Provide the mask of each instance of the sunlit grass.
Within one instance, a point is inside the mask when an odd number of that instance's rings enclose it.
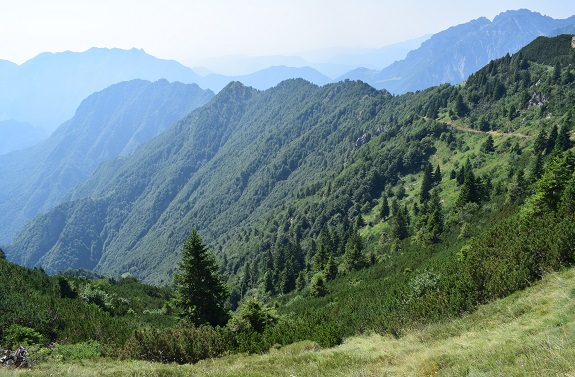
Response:
[[[575,268],[566,271],[550,274],[536,286],[485,306],[460,319],[409,330],[402,338],[372,334],[347,339],[342,345],[329,349],[320,349],[314,342],[301,342],[259,355],[235,355],[213,360],[205,360],[194,365],[169,365],[139,361],[119,361],[108,359],[70,363],[37,364],[29,371],[0,370],[0,376],[26,375],[35,376],[295,376],[460,376],[464,375],[483,376],[575,376]]]

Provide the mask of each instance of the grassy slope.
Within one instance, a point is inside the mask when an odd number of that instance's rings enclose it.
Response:
[[[329,349],[321,349],[312,342],[301,342],[261,355],[236,355],[220,359],[203,361],[193,365],[168,365],[136,361],[120,362],[109,360],[88,360],[81,362],[37,365],[30,371],[21,373],[25,375],[38,376],[56,375],[67,376],[242,376],[381,376],[389,375],[410,376],[440,375],[445,376],[471,375],[476,376],[542,376],[546,375],[570,376],[575,374],[575,336],[575,267],[561,272],[549,274],[537,285],[485,306],[462,318],[441,324],[436,324],[409,331],[399,339],[372,334],[348,339],[340,346]],[[14,372],[0,369],[0,376],[13,376]]]

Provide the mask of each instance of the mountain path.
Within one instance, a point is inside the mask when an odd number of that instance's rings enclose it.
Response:
[[[489,134],[496,137],[510,136],[514,136],[522,138],[528,138],[531,136],[520,133],[508,133],[497,131],[483,131],[470,128],[461,126],[454,123],[453,121],[449,120],[441,120],[444,122],[451,127],[452,127],[458,130],[467,132],[485,134]]]

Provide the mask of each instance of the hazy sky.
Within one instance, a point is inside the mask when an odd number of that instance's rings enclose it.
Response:
[[[381,47],[439,31],[484,16],[490,19],[504,10],[525,8],[556,18],[566,18],[575,14],[575,0],[539,0],[535,1],[497,0],[464,1],[448,0],[421,1],[407,0],[148,0],[0,0],[0,58],[20,64],[42,52],[84,51],[92,47],[142,48],[148,53],[160,58],[177,60],[186,65],[193,66],[203,58],[237,54],[256,56],[297,54],[308,50],[336,47]]]

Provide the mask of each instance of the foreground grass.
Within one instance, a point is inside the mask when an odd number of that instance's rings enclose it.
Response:
[[[575,376],[575,268],[557,273],[549,274],[536,286],[480,308],[475,312],[459,319],[408,331],[399,339],[374,334],[350,338],[343,345],[329,349],[321,349],[313,342],[301,342],[261,355],[236,355],[214,360],[206,360],[193,365],[169,365],[136,361],[97,360],[72,363],[41,364],[28,371],[0,370],[0,376],[187,376],[409,376],[459,376],[463,375],[482,376]]]

